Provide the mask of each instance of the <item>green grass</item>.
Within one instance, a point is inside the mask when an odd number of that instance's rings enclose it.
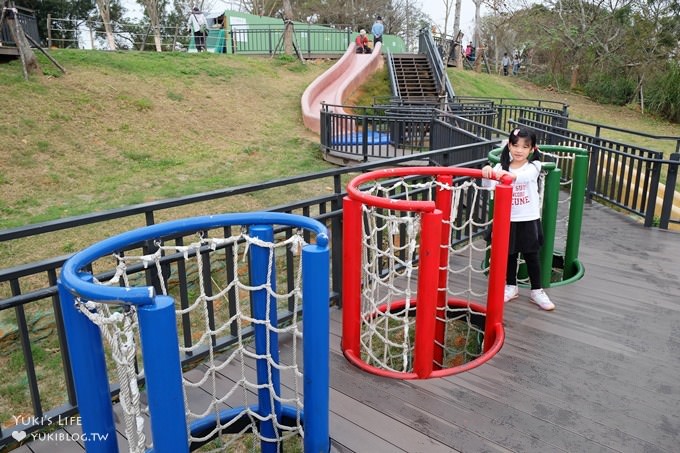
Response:
[[[472,71],[449,70],[448,74],[455,93],[460,96],[486,97],[501,98],[533,98],[531,94],[522,89],[514,83],[515,79],[482,73],[476,73]]]
[[[300,98],[305,88],[331,65],[327,62],[300,62],[291,57],[264,58],[207,54],[62,50],[51,53],[68,70],[64,76],[39,54],[44,75],[24,81],[18,61],[0,65],[0,99],[5,113],[0,128],[4,141],[0,172],[0,228],[9,228],[146,202],[329,169],[319,153],[318,137],[303,127],[300,112]],[[580,96],[538,88],[516,78],[452,70],[448,72],[457,95],[487,97],[549,99],[570,104],[570,117],[611,125],[614,117],[618,126],[660,135],[680,136],[680,127],[641,114],[632,108],[600,106]],[[35,261],[38,253],[51,257],[73,252],[101,238],[139,226],[131,219],[60,233],[57,241],[43,234],[30,240],[0,243],[0,257],[7,266]],[[219,204],[200,204],[187,211],[169,211],[156,221],[201,213],[262,209],[329,190],[325,187],[272,189]],[[13,404],[27,405],[28,399],[21,349],[3,347],[0,353],[0,367],[9,374],[0,388],[0,420],[17,414]],[[43,358],[38,369],[45,406],[64,400],[63,391],[49,375],[62,380],[59,349],[52,338],[38,335],[32,346],[36,355]],[[380,71],[351,99],[358,105],[371,105],[374,97],[388,95],[387,71]],[[0,322],[13,321],[14,310],[4,310]],[[10,293],[8,285],[1,285],[0,298]],[[656,143],[641,141],[641,146],[653,147]]]
[[[575,119],[654,135],[680,137],[680,125],[667,122],[650,115],[642,115],[635,106],[618,106],[598,104],[581,95],[540,87],[514,77],[506,77],[490,74],[450,69],[448,74],[456,95],[462,96],[537,99],[566,103],[569,107],[569,117]],[[637,145],[649,149],[661,151],[667,156],[674,152],[676,144],[674,140],[658,140],[621,132],[603,130],[599,136],[609,139]],[[590,134],[595,134],[595,127],[571,122],[570,129]]]
[[[303,89],[328,67],[329,63],[306,65],[290,57],[264,58],[203,54],[136,52],[95,52],[59,49],[52,54],[68,70],[65,75],[32,76],[26,83],[21,77],[18,62],[0,66],[0,82],[7,88],[0,93],[0,100],[10,114],[0,127],[0,132],[7,138],[6,157],[0,165],[0,184],[14,187],[12,191],[3,191],[0,228],[8,228],[165,198],[185,195],[326,169],[331,166],[320,158],[317,137],[305,129],[300,120],[299,103]],[[52,65],[46,59],[40,58],[44,72]]]

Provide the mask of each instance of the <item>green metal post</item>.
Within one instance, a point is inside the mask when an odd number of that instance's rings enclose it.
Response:
[[[545,177],[542,218],[542,223],[544,239],[544,243],[540,253],[541,269],[541,286],[548,289],[551,285],[553,263],[554,245],[556,232],[557,214],[558,209],[561,171],[559,168],[554,167],[549,170]],[[548,168],[547,164],[544,168]]]
[[[575,154],[574,159],[569,216],[569,221],[567,229],[567,236],[565,250],[563,276],[563,280],[569,279],[575,276],[578,272],[578,260],[585,196],[588,168],[588,156],[585,154]]]

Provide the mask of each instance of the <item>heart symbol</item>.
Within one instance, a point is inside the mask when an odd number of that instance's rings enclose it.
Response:
[[[13,431],[12,434],[12,436],[16,441],[21,442],[26,436],[27,435],[25,431]]]

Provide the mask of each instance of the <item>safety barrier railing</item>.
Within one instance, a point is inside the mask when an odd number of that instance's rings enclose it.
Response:
[[[538,131],[539,142],[565,146],[576,146],[587,150],[590,154],[586,196],[588,200],[597,199],[642,218],[646,227],[657,226],[663,229],[668,229],[670,224],[680,224],[680,215],[677,210],[680,205],[680,193],[677,189],[680,160],[680,152],[671,153],[667,159],[663,152],[563,128],[529,119],[521,119],[515,124],[523,124]],[[661,137],[666,140],[673,137]]]
[[[11,250],[15,253],[30,256],[33,261],[0,269],[0,319],[4,321],[3,328],[12,323],[16,327],[10,333],[9,353],[14,357],[10,371],[12,375],[22,375],[19,384],[12,383],[8,374],[0,385],[0,391],[22,394],[21,401],[11,407],[3,405],[0,435],[0,449],[16,442],[12,432],[24,432],[28,437],[44,429],[53,429],[59,420],[65,420],[78,411],[66,344],[57,281],[62,265],[71,255],[55,256],[42,254],[35,241],[63,241],[64,237],[78,236],[83,229],[109,231],[113,222],[131,227],[157,224],[157,219],[176,218],[180,209],[209,202],[214,210],[225,213],[238,197],[267,194],[267,190],[287,186],[292,194],[309,192],[307,184],[311,183],[328,189],[318,196],[270,207],[269,211],[298,214],[318,220],[329,229],[331,248],[331,302],[338,305],[342,281],[342,200],[345,194],[345,182],[351,175],[385,166],[385,161],[376,162],[361,164],[351,168],[340,168],[312,174],[225,189],[58,220],[0,231],[0,250]],[[422,161],[428,162],[440,160],[458,150],[451,148],[421,154]],[[153,274],[140,266],[137,271],[152,284]],[[44,329],[49,329],[51,341],[47,353],[43,340]],[[390,165],[397,165],[412,158],[405,156],[389,160]],[[481,168],[485,160],[466,164],[473,168]],[[227,338],[219,344],[227,348],[233,340]],[[45,362],[48,358],[57,365],[49,369]],[[183,329],[189,337],[192,326],[184,325]],[[118,385],[112,385],[112,393],[118,393]],[[281,320],[291,313],[280,313]]]

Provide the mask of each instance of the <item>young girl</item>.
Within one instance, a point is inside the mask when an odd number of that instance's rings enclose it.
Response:
[[[516,128],[509,134],[508,142],[501,152],[500,163],[493,168],[488,165],[482,168],[482,175],[485,179],[506,174],[514,180],[511,211],[511,223],[509,245],[509,253],[504,300],[507,302],[518,297],[517,275],[518,254],[522,253],[527,269],[531,285],[530,300],[544,310],[552,310],[556,307],[541,287],[539,252],[543,242],[540,214],[541,209],[538,188],[538,179],[541,169],[540,155],[536,142],[536,136],[531,130],[524,128]]]

